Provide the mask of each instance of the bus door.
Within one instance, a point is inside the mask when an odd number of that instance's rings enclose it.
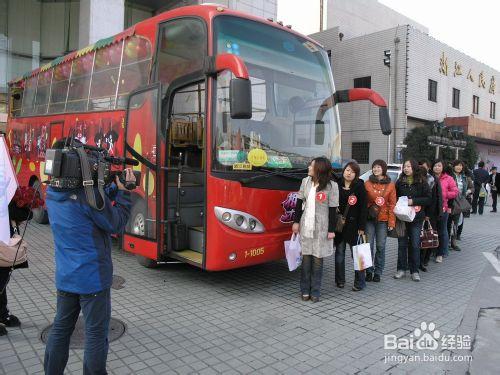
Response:
[[[169,232],[171,251],[168,256],[199,267],[203,266],[205,250],[205,209],[206,205],[205,166],[205,130],[206,123],[205,108],[206,104],[205,79],[178,86],[172,84],[166,95],[166,109],[163,115],[165,123],[163,126],[166,140],[167,163],[167,198],[166,205],[167,217],[170,221]]]
[[[131,93],[128,99],[125,126],[125,156],[139,161],[139,166],[133,166],[133,170],[141,172],[140,186],[132,193],[132,210],[123,238],[123,248],[127,251],[134,253],[138,256],[138,261],[145,266],[153,267],[161,259],[164,252],[164,224],[163,201],[165,197],[162,186],[163,182],[161,170],[159,162],[164,154],[164,147],[159,137],[160,101],[161,84],[156,83]]]

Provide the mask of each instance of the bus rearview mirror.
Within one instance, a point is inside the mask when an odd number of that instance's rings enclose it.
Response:
[[[236,119],[250,119],[252,116],[252,106],[251,83],[249,79],[239,78],[232,78],[230,82],[230,110],[231,118]]]
[[[381,130],[384,135],[390,135],[392,131],[391,123],[388,108],[386,107],[379,107],[379,121]]]

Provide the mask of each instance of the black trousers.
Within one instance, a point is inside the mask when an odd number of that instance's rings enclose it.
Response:
[[[475,186],[475,189],[473,197],[472,206],[472,213],[477,213],[478,211],[481,216],[483,214],[485,202],[485,198],[480,198],[479,195],[481,188],[481,186]]]
[[[496,212],[497,210],[497,203],[498,195],[496,191],[492,191],[492,197],[493,201],[492,206],[492,210]]]
[[[7,308],[7,290],[6,286],[8,282],[10,269],[8,268],[0,268],[0,293],[3,289],[3,291],[0,295],[0,319],[4,319],[8,317],[9,313],[8,309]]]

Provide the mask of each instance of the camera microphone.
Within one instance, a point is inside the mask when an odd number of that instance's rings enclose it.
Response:
[[[129,158],[123,157],[118,157],[106,156],[105,159],[106,160],[113,164],[118,165],[125,164],[134,166],[138,166],[139,164],[139,162],[137,160]]]

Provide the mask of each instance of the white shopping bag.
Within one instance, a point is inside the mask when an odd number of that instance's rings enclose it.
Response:
[[[292,234],[291,239],[287,241],[284,241],[285,253],[288,264],[289,270],[293,271],[301,265],[302,259],[300,241],[300,236],[297,234]]]
[[[370,243],[362,243],[363,241],[359,235],[357,245],[353,247],[353,255],[354,271],[362,271],[373,266],[372,256],[371,251]]]
[[[414,207],[408,205],[408,197],[406,196],[401,196],[398,200],[396,205],[393,211],[397,218],[402,221],[407,222],[412,222],[416,216],[416,212]]]

